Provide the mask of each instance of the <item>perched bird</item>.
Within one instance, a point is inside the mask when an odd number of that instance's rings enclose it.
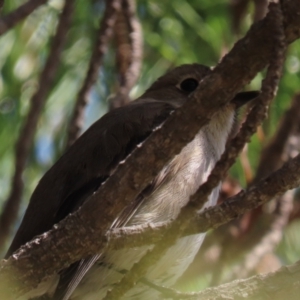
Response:
[[[91,126],[66,152],[41,179],[32,196],[23,220],[7,253],[7,257],[35,236],[49,230],[54,225],[80,206],[114,171],[116,167],[135,147],[149,136],[155,127],[159,125],[168,117],[170,113],[188,100],[206,75],[210,74],[211,69],[198,63],[178,67],[158,79],[141,97],[127,105],[109,112]],[[113,228],[165,221],[176,218],[181,208],[187,203],[189,198],[207,178],[225,148],[225,144],[233,127],[237,108],[257,96],[257,92],[241,92],[223,109],[214,115],[209,124],[202,128],[191,142],[161,170],[157,176],[140,194],[115,220],[111,227]],[[102,299],[106,293],[145,253],[150,246],[99,253],[81,260],[59,274],[55,274],[46,282],[41,283],[38,288],[23,296],[19,299],[91,300]],[[204,234],[195,234],[178,240],[176,244],[170,247],[166,254],[150,268],[144,278],[139,281],[134,288],[125,294],[124,299],[162,299],[163,297],[155,285],[172,286],[193,260],[204,238]],[[213,190],[205,207],[216,204],[219,191],[219,186]]]

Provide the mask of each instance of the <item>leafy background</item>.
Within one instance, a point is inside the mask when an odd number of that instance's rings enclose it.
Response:
[[[137,4],[137,13],[143,29],[144,47],[144,55],[141,74],[138,82],[131,92],[132,99],[139,96],[155,79],[171,68],[180,64],[197,62],[211,66],[215,66],[220,59],[247,30],[252,25],[254,5],[250,2],[242,22],[239,35],[233,32],[231,2],[223,0],[197,0],[183,1],[139,0]],[[28,111],[31,97],[37,88],[39,75],[49,51],[50,42],[63,4],[62,0],[53,0],[32,13],[29,17],[0,38],[0,210],[7,197],[14,168],[14,146],[21,126]],[[67,43],[62,55],[60,67],[40,119],[34,142],[24,175],[25,189],[17,227],[26,208],[30,195],[43,174],[63,152],[65,145],[66,129],[76,96],[84,78],[95,39],[95,34],[105,7],[103,1],[93,1],[77,0],[71,28],[67,37]],[[289,47],[284,68],[284,73],[277,96],[270,109],[268,119],[256,135],[252,139],[246,151],[246,156],[250,164],[247,170],[240,159],[231,169],[231,176],[239,181],[242,186],[246,186],[249,172],[255,173],[262,147],[275,131],[282,114],[289,106],[293,95],[300,90],[300,40]],[[114,44],[112,43],[99,72],[97,82],[90,93],[90,102],[86,110],[85,129],[108,110],[108,96],[116,91],[115,53]],[[285,230],[284,237],[275,254],[279,261],[285,264],[299,260],[300,244],[300,220],[294,220]],[[203,277],[195,275],[193,281],[182,286],[183,289],[198,289],[208,284],[211,274]],[[19,6],[25,1],[17,0],[5,1],[2,13],[6,14]],[[246,89],[259,89],[264,74],[259,74]]]

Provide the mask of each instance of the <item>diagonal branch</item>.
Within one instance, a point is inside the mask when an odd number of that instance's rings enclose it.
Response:
[[[78,228],[85,225],[85,231],[95,225],[94,221],[90,223],[93,218],[98,219],[100,214],[102,219],[101,232],[105,232],[107,228],[105,224],[110,224],[113,220],[115,215],[121,211],[157,173],[168,160],[171,157],[175,155],[180,151],[182,146],[190,141],[198,130],[209,121],[209,117],[231,97],[233,93],[245,83],[249,81],[260,68],[266,64],[266,60],[273,54],[274,41],[269,38],[273,27],[269,16],[264,21],[255,24],[246,37],[237,44],[232,51],[215,70],[213,74],[204,79],[200,86],[199,91],[190,101],[180,108],[166,121],[164,125],[159,131],[155,131],[148,140],[144,143],[144,147],[135,150],[133,154],[127,159],[126,164],[118,166],[118,170],[106,182],[92,198],[83,205],[81,212],[81,218],[82,224],[77,224]],[[98,197],[106,199],[106,207],[101,206],[101,213],[97,208]],[[151,164],[151,169],[144,168],[145,164]],[[287,28],[286,33],[291,37],[290,30]],[[118,195],[122,195],[122,201],[118,201]],[[232,69],[236,69],[238,72],[227,72]],[[292,19],[294,20],[300,23],[298,19]],[[175,125],[181,123],[180,127]],[[196,104],[201,102],[201,106]],[[157,150],[157,145],[161,146]],[[243,59],[246,55],[247,60]],[[297,30],[292,30],[293,33]]]
[[[125,164],[119,165],[116,171],[96,193],[83,205],[81,209],[58,224],[53,230],[33,241],[28,248],[23,247],[3,264],[2,268],[0,284],[10,290],[6,299],[11,299],[39,283],[46,276],[52,274],[85,256],[98,252],[106,241],[104,235],[114,218],[131,200],[157,173],[171,158],[178,153],[185,144],[192,140],[196,132],[209,121],[210,117],[218,110],[259,71],[265,66],[273,54],[274,42],[270,36],[274,25],[272,19],[269,15],[263,20],[255,24],[243,40],[237,43],[231,52],[223,60],[210,76],[203,80],[193,98],[171,115],[160,130],[155,131],[145,142],[143,147],[136,149],[127,160]],[[289,43],[300,36],[300,20],[297,16],[300,12],[299,0],[285,0],[284,5],[285,34]],[[106,199],[104,206],[102,201],[97,200],[102,198]],[[151,169],[144,166],[151,165]],[[13,292],[9,289],[14,286]],[[235,69],[235,72],[227,71]],[[295,179],[289,176],[290,180]]]
[[[234,262],[238,257],[243,259],[244,263],[239,263],[232,274],[226,276],[226,281],[230,278],[235,280],[237,274],[246,278],[245,272],[250,272],[256,265],[259,258],[270,252],[271,247],[275,248],[280,241],[281,237],[281,232],[285,226],[291,212],[293,200],[288,191],[288,195],[285,195],[275,200],[276,206],[272,213],[264,211],[261,207],[246,214],[239,219],[227,224],[226,228],[224,227],[210,235],[208,239],[215,244],[222,244],[220,259],[214,265],[210,264],[207,269],[213,270],[213,285],[220,279],[222,274],[221,269],[224,263],[225,257],[227,265]],[[263,149],[255,178],[251,185],[269,175],[276,170],[282,167],[283,163],[296,155],[293,145],[300,137],[296,132],[299,124],[300,114],[300,95],[296,94],[293,98],[291,106],[286,112],[281,120],[276,132],[267,145]],[[252,252],[258,254],[255,260],[251,258],[251,254],[244,254]],[[232,232],[232,226],[234,226],[234,235]],[[242,238],[243,242],[237,241]]]
[[[94,48],[93,53],[90,60],[88,71],[86,77],[77,97],[73,112],[69,126],[68,131],[67,144],[67,148],[72,145],[75,140],[79,137],[81,128],[83,124],[84,118],[84,112],[85,108],[88,103],[88,96],[90,91],[92,87],[96,81],[99,70],[102,63],[103,57],[107,50],[107,45],[112,35],[113,28],[117,15],[117,13],[120,8],[120,0],[106,0],[106,7],[105,12],[100,25],[98,34],[98,38]]]
[[[202,213],[190,221],[193,226],[188,228],[183,235],[188,235],[206,231],[210,229],[215,228],[253,209],[290,189],[297,187],[300,183],[300,155],[288,162],[280,169],[265,179],[254,185],[246,191],[241,192],[219,206],[213,207],[206,210]],[[159,234],[163,235],[165,229],[168,229],[168,224],[158,224],[158,226],[144,225],[139,227],[140,231],[136,228],[119,229],[111,233],[112,240],[110,247],[117,249],[125,247],[136,247],[156,243],[158,240]],[[43,245],[43,240],[51,238],[51,234],[55,231],[63,231],[64,227],[60,223],[56,228],[41,236],[39,240],[35,240],[25,246],[19,255],[29,259],[28,255],[38,243],[41,248]],[[6,285],[14,280],[10,277],[13,266],[8,261],[2,263],[0,275],[0,289],[4,296]],[[38,261],[40,268],[52,256],[51,252],[47,250],[47,256]],[[5,299],[13,299],[10,290]],[[33,269],[39,271],[37,266],[32,265]],[[51,240],[53,244],[56,240]],[[18,255],[14,255],[16,259]]]
[[[260,208],[256,209],[245,215],[238,221],[237,230],[239,230],[239,237],[243,236],[243,242],[234,247],[235,250],[233,254],[232,247],[233,243],[236,243],[236,237],[230,236],[231,241],[227,239],[222,251],[226,257],[227,262],[240,256],[244,261],[236,266],[230,276],[226,276],[226,281],[229,278],[235,279],[239,274],[240,278],[245,278],[256,266],[264,255],[271,252],[271,249],[276,247],[281,239],[283,230],[288,221],[293,205],[293,193],[289,192],[275,200],[276,207],[272,213],[266,212]],[[291,106],[284,115],[280,123],[276,132],[272,138],[262,151],[262,153],[255,178],[252,184],[269,175],[273,172],[281,167],[285,161],[295,156],[292,144],[300,138],[296,131],[299,124],[300,114],[300,97],[296,94],[293,98]],[[240,225],[248,218],[247,227]],[[245,235],[246,232],[251,234]],[[245,255],[245,252],[249,253]]]
[[[284,35],[282,25],[282,17],[280,7],[275,5],[270,5],[270,13],[274,22],[274,27],[273,36],[276,41],[274,54],[271,58],[266,78],[263,82],[262,91],[257,100],[257,104],[250,112],[237,137],[235,138],[227,145],[226,150],[208,178],[207,182],[201,186],[195,194],[191,197],[187,206],[182,209],[177,219],[172,223],[171,227],[164,236],[139,262],[134,265],[130,271],[126,273],[117,286],[113,289],[109,291],[104,299],[118,299],[134,286],[137,280],[143,276],[155,261],[159,260],[165,251],[181,236],[183,231],[189,226],[191,217],[195,214],[196,211],[202,208],[212,191],[219,183],[231,165],[234,163],[237,156],[251,136],[255,132],[257,127],[266,116],[267,109],[268,105],[275,95],[278,85],[284,59],[285,50]]]
[[[243,244],[248,244],[247,241],[251,243],[251,250],[248,246],[247,251],[248,253],[243,259],[243,263],[235,267],[230,278],[237,278],[237,274],[241,278],[245,278],[256,266],[264,255],[271,252],[278,244],[281,241],[283,230],[289,220],[290,214],[293,208],[293,202],[294,194],[291,190],[284,195],[276,200],[276,208],[270,217],[267,222],[261,220],[266,220],[266,213],[262,213],[258,221],[256,218],[251,222],[253,227],[259,228],[259,235],[244,237]],[[258,182],[262,178],[264,178],[282,166],[284,162],[294,156],[291,144],[300,137],[296,137],[296,131],[299,124],[300,112],[300,97],[296,94],[293,98],[291,106],[284,115],[275,134],[263,150],[262,153],[254,182]],[[251,214],[258,212],[255,209]],[[245,248],[241,249],[237,248],[237,252]],[[237,253],[233,254],[236,258]]]
[[[17,142],[15,148],[15,170],[12,181],[11,191],[3,209],[0,219],[0,248],[2,247],[6,240],[14,223],[18,213],[23,190],[23,181],[22,176],[33,140],[39,118],[45,103],[46,99],[60,62],[59,57],[65,43],[73,9],[73,1],[67,1],[61,14],[55,37],[54,36],[50,52],[50,53],[39,79],[39,88],[33,96],[31,100],[30,110],[27,116],[25,123],[22,128]]]
[[[0,19],[0,35],[4,34],[6,32],[12,28],[19,22],[25,18],[29,15],[36,9],[40,6],[46,3],[49,0],[29,0],[29,1],[25,3],[19,7],[15,10],[6,15],[1,18]],[[73,1],[65,0],[68,2],[72,2]]]
[[[214,207],[208,208],[198,215],[194,216],[190,221],[190,226],[182,233],[182,237],[198,233],[203,233],[227,223],[232,220],[237,218],[245,213],[250,211],[278,196],[282,195],[286,191],[300,186],[300,154],[287,162],[278,170],[266,178],[256,183],[251,187],[240,192],[226,201],[219,205]],[[108,232],[108,235],[111,240],[109,247],[116,249],[120,249],[126,247],[137,247],[157,243],[162,236],[165,236],[165,232],[171,227],[170,223],[161,223],[154,226],[150,224],[113,230]]]
[[[300,113],[300,94],[296,94],[293,99],[291,106],[284,116],[280,123],[279,127],[276,133],[272,139],[264,149],[261,155],[260,160],[257,171],[256,180],[264,177],[268,175],[273,171],[277,169],[281,166],[283,162],[284,150],[290,137],[290,135],[294,133],[299,125]]]
[[[182,235],[189,235],[201,232],[205,232],[210,229],[215,228],[253,209],[290,189],[297,187],[300,183],[300,154],[297,157],[289,161],[280,169],[265,179],[254,185],[246,191],[241,192],[219,206],[209,208],[199,215],[194,217],[191,221],[192,226],[185,231]],[[150,224],[148,224],[133,228],[123,228],[110,232],[111,241],[110,246],[115,249],[119,249],[125,247],[136,247],[156,243],[170,225],[162,223],[154,227]],[[41,247],[45,247],[44,251],[46,255],[39,260],[40,264],[30,266],[39,273],[38,265],[42,269],[41,260],[43,265],[52,257],[51,251],[47,251],[49,246],[56,242],[53,237],[53,233],[64,234],[65,228],[62,221],[56,228],[43,235],[38,239],[34,240],[22,248],[20,252],[14,255],[15,259],[30,259],[28,254],[35,250],[38,244]],[[4,292],[7,287],[7,283],[12,281],[10,272],[15,268],[11,263],[12,257],[9,261],[3,262],[0,274],[0,289]],[[44,242],[51,240],[49,245]],[[7,299],[15,299],[8,296]]]
[[[257,207],[265,203],[271,199],[282,194],[286,191],[297,187],[300,183],[300,155],[297,155],[295,158],[289,161],[280,169],[268,177],[244,191],[242,191],[238,194],[217,207],[211,208],[205,211],[197,217],[197,223],[198,231],[200,227],[202,233],[210,229],[219,227],[219,226],[228,222],[240,215]]]

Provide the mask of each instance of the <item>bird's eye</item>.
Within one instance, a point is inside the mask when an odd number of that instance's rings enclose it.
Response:
[[[198,86],[198,81],[196,79],[192,78],[188,78],[184,80],[183,80],[180,85],[180,89],[185,92],[193,92]]]

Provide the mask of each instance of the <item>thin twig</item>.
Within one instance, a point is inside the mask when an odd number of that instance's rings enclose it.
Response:
[[[138,78],[141,66],[142,52],[142,32],[140,23],[135,14],[135,4],[134,0],[122,0],[122,9],[118,14],[118,18],[114,28],[117,45],[117,64],[119,83],[118,89],[116,94],[110,102],[110,109],[116,108],[124,105],[130,101],[128,94],[136,82]]]
[[[6,15],[1,18],[0,19],[0,35],[4,34],[6,32],[10,29],[12,28],[19,22],[25,18],[29,15],[36,9],[40,6],[46,3],[49,0],[29,0],[29,1],[25,3],[19,7],[15,10]]]
[[[232,229],[233,223],[227,224],[227,229],[223,227],[221,235],[217,230],[209,238],[215,241],[221,238],[223,241],[225,232],[227,233],[226,241],[222,247],[222,252],[218,263],[212,267],[214,271],[213,279],[220,278],[221,273],[219,265],[225,264],[221,258],[225,256],[227,264],[239,257],[243,257],[244,263],[239,263],[239,267],[235,268],[232,274],[226,277],[226,281],[230,279],[233,280],[237,274],[241,275],[244,279],[255,266],[259,259],[258,255],[256,260],[252,259],[251,252],[260,253],[260,257],[264,256],[263,250],[271,252],[271,247],[275,248],[280,241],[281,237],[280,230],[282,231],[288,220],[293,205],[284,205],[286,202],[285,198],[290,199],[289,195],[284,196],[277,200],[277,207],[270,219],[270,213],[265,213],[259,208],[250,212],[235,222],[235,235],[229,233]],[[276,132],[270,141],[263,149],[255,178],[251,185],[252,185],[281,167],[285,161],[295,156],[294,149],[289,143],[295,143],[295,135],[299,125],[300,113],[300,95],[296,94],[293,99],[291,106],[286,112],[283,117]],[[219,283],[214,280],[211,285]],[[243,243],[238,242],[241,238],[243,238]],[[245,256],[246,251],[250,253]]]
[[[273,198],[282,194],[286,191],[297,187],[300,183],[300,178],[299,174],[300,170],[300,155],[297,155],[296,157],[284,164],[282,168],[272,174],[246,190],[239,193],[218,206],[207,209],[196,217],[197,221],[197,232],[205,232],[210,229],[216,228],[257,207],[267,202]],[[186,232],[195,232],[196,229],[190,229]]]
[[[270,222],[262,224],[256,220],[254,225],[259,226],[259,231],[262,236],[255,236],[256,245],[254,245],[252,250],[247,249],[250,253],[245,256],[242,263],[234,269],[230,279],[237,278],[236,275],[239,275],[239,278],[245,278],[252,271],[263,256],[264,255],[271,252],[278,244],[281,240],[282,236],[282,231],[288,222],[290,213],[292,212],[293,193],[290,191],[277,200],[277,206]],[[252,184],[267,176],[282,166],[284,162],[294,156],[293,150],[289,143],[290,141],[294,142],[296,132],[299,125],[300,113],[300,98],[299,94],[296,94],[293,99],[290,109],[285,114],[281,121],[278,129],[273,137],[266,147],[263,150],[255,180]],[[264,215],[260,215],[260,219],[266,219]],[[251,235],[247,235],[252,239]]]
[[[259,164],[257,169],[256,180],[258,180],[268,175],[279,168],[283,163],[285,158],[284,151],[286,147],[289,138],[291,134],[293,134],[299,125],[300,115],[300,94],[296,94],[293,99],[290,109],[286,112],[280,123],[279,127],[275,134],[271,140],[268,144],[263,150],[261,155]],[[288,158],[291,155],[287,154]]]
[[[247,212],[269,201],[275,197],[281,195],[286,191],[297,187],[300,183],[300,154],[289,161],[281,168],[266,178],[258,182],[246,190],[241,192],[219,205],[206,209],[201,213],[190,219],[190,226],[185,229],[181,236],[185,236],[198,233],[203,233],[227,223],[232,220],[237,218]],[[136,227],[129,227],[117,229],[108,232],[111,249],[120,249],[128,247],[137,247],[157,243],[163,235],[165,238],[165,232],[170,230],[172,223],[168,222],[166,223],[159,223],[154,225],[150,224],[141,225]]]
[[[0,248],[3,246],[17,217],[23,191],[23,181],[22,177],[37,126],[38,120],[45,103],[49,91],[59,65],[60,60],[59,57],[65,43],[73,9],[73,1],[66,1],[66,3],[61,14],[55,37],[53,39],[50,53],[39,79],[39,88],[33,96],[31,100],[30,110],[21,131],[15,147],[15,171],[12,180],[11,192],[4,206],[0,219]]]
[[[106,0],[106,7],[104,15],[101,21],[98,34],[98,38],[93,51],[90,61],[89,66],[86,77],[82,86],[78,94],[71,119],[69,124],[67,142],[67,148],[72,145],[75,140],[79,137],[81,128],[83,124],[84,118],[84,111],[87,104],[89,100],[88,96],[91,89],[95,82],[96,82],[100,66],[101,66],[103,57],[107,50],[107,46],[108,42],[112,35],[117,13],[120,8],[120,0]]]
[[[172,223],[171,227],[161,240],[152,249],[148,251],[146,255],[128,271],[116,286],[112,290],[108,291],[104,299],[118,299],[134,286],[137,280],[143,276],[154,262],[157,261],[168,248],[175,243],[182,233],[189,225],[191,217],[197,210],[201,209],[212,191],[219,183],[229,168],[234,162],[238,154],[255,131],[257,127],[266,116],[267,108],[271,100],[274,98],[281,74],[285,51],[285,39],[283,30],[281,9],[278,5],[270,5],[270,12],[274,25],[273,37],[275,41],[275,45],[274,54],[271,58],[266,78],[263,82],[261,95],[257,98],[257,104],[250,112],[238,135],[227,145],[226,150],[208,178],[207,182],[201,186],[195,194],[191,197],[187,206],[182,209],[177,219]]]
[[[291,131],[296,125],[298,116],[300,117],[299,102],[294,100],[292,107],[287,113],[276,135],[271,142],[263,151],[257,173],[254,180],[254,182],[268,175],[279,168],[283,164],[282,157],[284,147]],[[236,242],[236,235],[234,238],[231,234],[226,240],[226,242],[222,248],[222,253],[220,257],[225,255],[228,263],[228,256],[234,258],[238,257],[238,252],[244,250],[244,245],[248,245],[244,239],[241,247],[235,247],[234,255],[231,246],[232,242]],[[268,1],[262,0],[254,0],[255,6],[254,21],[258,21],[264,17],[267,11]],[[239,225],[236,225],[237,230],[245,232],[245,226],[238,226],[245,222],[245,218],[249,220],[247,228],[253,223],[258,226],[257,217],[258,212],[254,210],[247,215],[242,217],[238,222]],[[219,266],[214,266],[214,273],[213,278],[220,278],[221,273]],[[272,220],[272,223],[267,224],[273,228],[273,224],[276,228],[276,220],[284,217],[277,213],[275,220]],[[264,230],[261,227],[259,231],[262,235],[267,233],[270,238],[271,235],[269,229]],[[247,236],[248,240],[254,238],[249,233]],[[222,258],[218,264],[223,265]],[[214,279],[211,284],[217,284]],[[290,214],[285,210],[286,216]],[[217,237],[211,236],[212,240]],[[280,225],[284,223],[279,220]],[[231,228],[232,224],[227,225]],[[273,243],[273,244],[275,248],[275,243]]]
[[[237,218],[245,213],[250,211],[278,196],[282,195],[286,191],[297,187],[300,183],[300,154],[284,164],[282,168],[273,173],[268,177],[259,181],[245,191],[243,190],[220,205],[205,209],[202,213],[191,218],[190,222],[190,226],[185,229],[181,236],[185,236],[194,234],[207,232],[208,230],[215,229],[222,225],[227,223],[232,220]],[[108,232],[110,243],[109,247],[112,249],[120,249],[128,247],[137,247],[157,243],[163,235],[165,238],[165,232],[170,230],[172,223],[166,222],[167,223],[148,224],[133,227],[129,227],[117,229]]]

